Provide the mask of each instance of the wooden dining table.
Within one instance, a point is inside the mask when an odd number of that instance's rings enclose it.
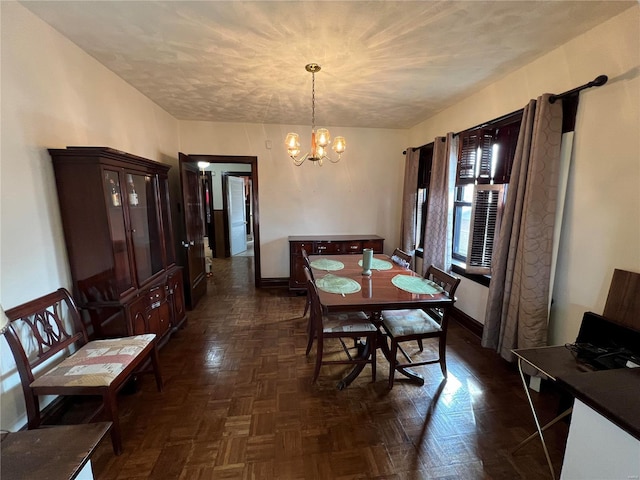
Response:
[[[315,281],[318,288],[319,299],[325,313],[335,313],[351,311],[361,311],[367,314],[372,322],[379,327],[381,323],[381,312],[385,310],[428,308],[450,308],[455,301],[445,293],[413,293],[397,286],[405,283],[397,280],[408,280],[394,277],[403,276],[422,278],[418,273],[395,264],[389,256],[381,254],[374,255],[370,275],[363,275],[362,260],[364,256],[355,254],[346,254],[342,255],[313,255],[309,257]],[[339,382],[338,389],[342,389],[349,385],[360,373],[366,364],[357,364],[348,375]],[[397,367],[397,371],[419,385],[425,384],[423,377],[408,368]],[[343,292],[323,291],[323,283],[329,284],[328,280],[337,280],[348,285]],[[390,360],[390,352],[384,332],[379,328],[378,346],[387,360]],[[365,358],[372,354],[368,344],[362,344],[359,354]],[[359,290],[355,284],[359,285]]]

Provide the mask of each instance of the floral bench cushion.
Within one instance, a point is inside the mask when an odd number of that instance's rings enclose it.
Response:
[[[118,376],[155,339],[156,334],[145,334],[135,336],[113,339],[96,340],[88,343],[30,384],[32,388],[43,387],[97,387],[110,385]]]

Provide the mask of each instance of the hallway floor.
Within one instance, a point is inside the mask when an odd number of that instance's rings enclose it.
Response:
[[[372,384],[369,366],[346,390],[338,391],[335,386],[344,373],[343,367],[323,367],[317,384],[311,385],[314,355],[305,358],[307,318],[301,318],[306,297],[290,295],[286,288],[254,289],[253,259],[249,257],[215,258],[207,295],[189,316],[186,327],[175,334],[159,353],[166,389],[159,394],[151,377],[144,377],[140,391],[120,397],[124,453],[114,457],[109,439],[103,441],[91,459],[96,480],[119,479],[420,479],[551,479],[539,440],[532,441],[512,456],[509,450],[536,429],[515,367],[479,345],[479,339],[453,321],[448,340],[449,379],[444,383],[438,365],[419,367],[427,382],[422,387],[397,381],[392,391],[387,391],[387,363],[378,355],[378,379]],[[563,422],[548,430],[547,440],[558,477],[568,429]],[[543,394],[533,394],[543,420],[554,417],[558,407],[558,395],[543,388]]]

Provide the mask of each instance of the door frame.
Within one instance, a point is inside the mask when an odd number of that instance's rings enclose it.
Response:
[[[260,251],[259,209],[258,168],[256,156],[237,156],[217,155],[195,154],[189,154],[189,158],[193,164],[202,161],[208,162],[211,164],[218,163],[224,163],[249,164],[251,168],[250,172],[240,172],[246,176],[252,175],[252,197],[253,209],[252,224],[254,244],[254,282],[256,289],[262,286]]]

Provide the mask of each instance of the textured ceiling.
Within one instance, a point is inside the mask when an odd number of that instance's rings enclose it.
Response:
[[[394,128],[408,128],[635,4],[635,1],[339,1],[195,1],[30,1],[21,3],[92,56],[178,119],[281,124],[310,124],[311,112],[311,75],[303,67],[312,61],[320,64],[323,70],[316,74],[316,125]]]

